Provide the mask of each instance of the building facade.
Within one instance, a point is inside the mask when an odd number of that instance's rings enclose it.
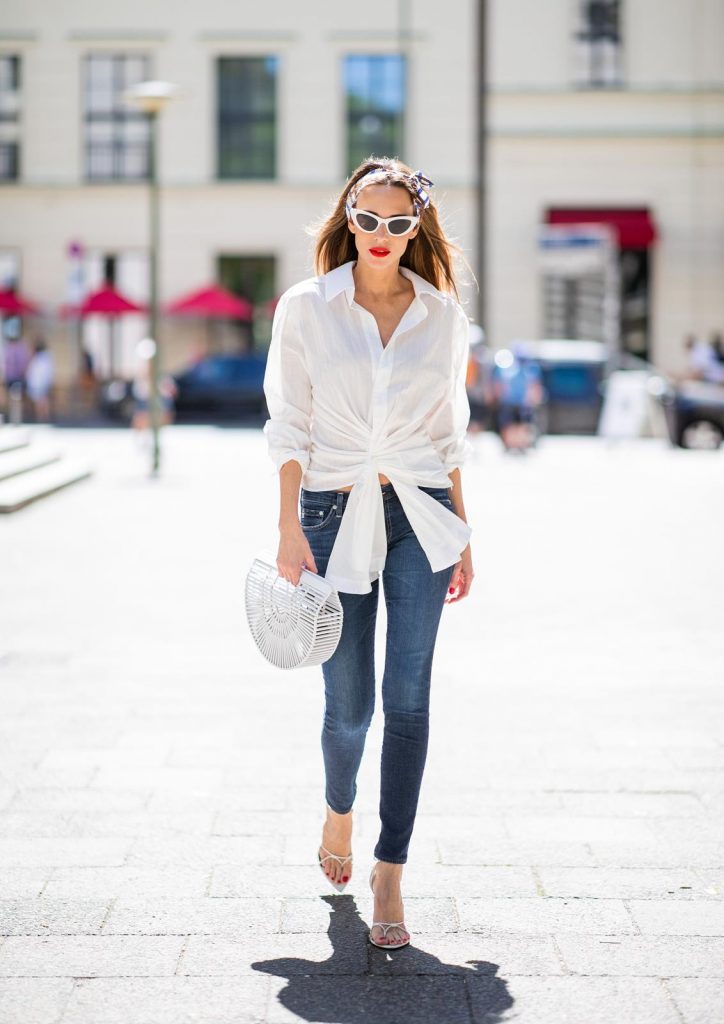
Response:
[[[159,170],[162,189],[160,281],[163,302],[215,280],[255,303],[255,323],[210,331],[207,324],[164,320],[160,334],[163,368],[177,370],[211,334],[222,345],[242,342],[262,351],[268,342],[270,299],[312,271],[310,225],[325,214],[354,165],[368,153],[397,155],[432,178],[445,225],[476,271],[478,88],[477,1],[452,0],[443,9],[431,0],[342,5],[326,0],[269,0],[265,5],[209,0],[199,6],[133,0],[119,9],[69,0],[61,6],[37,0],[5,0],[0,28],[0,284],[14,284],[47,314],[38,327],[50,342],[63,380],[77,372],[79,343],[72,323],[58,316],[60,306],[106,279],[139,303],[148,300],[148,123],[123,101],[123,90],[146,78],[172,81],[180,90],[160,120]],[[724,327],[724,4],[719,0],[601,0],[488,0],[487,17],[487,336],[493,346],[550,332],[560,306],[586,302],[585,293],[565,281],[561,298],[541,268],[540,225],[585,220],[607,223],[616,240],[621,286],[621,344],[668,369],[682,365],[682,336]],[[148,328],[142,314],[115,323],[112,359],[109,324],[88,320],[83,340],[102,375],[133,372],[134,346]],[[477,308],[474,282],[464,274],[461,294],[472,318]]]
[[[406,9],[377,0],[352,8],[325,0],[302,4],[273,0],[264,5],[208,0],[203,5],[132,1],[120,9],[70,0],[60,8],[37,0],[7,1],[0,36],[4,107],[15,114],[6,124],[0,155],[4,180],[0,189],[0,274],[51,310],[66,301],[70,244],[81,244],[87,286],[109,277],[133,300],[146,300],[148,209],[146,174],[147,125],[122,102],[122,89],[146,77],[174,82],[180,91],[161,116],[159,155],[161,210],[160,291],[164,302],[215,279],[253,300],[258,310],[254,344],[262,349],[268,337],[268,301],[298,279],[311,275],[311,237],[304,228],[328,211],[353,165],[367,153],[399,153],[431,176],[452,231],[468,249],[473,172],[473,39],[459,28],[473,17],[470,3],[459,4],[461,23],[439,25],[439,8],[431,1],[414,5],[414,19],[403,23]],[[207,326],[165,320],[161,332],[164,367],[174,370],[206,336]],[[144,334],[144,317],[134,315],[117,323],[117,366],[129,372],[135,341]],[[46,324],[64,371],[72,372],[76,358],[71,324],[49,319]],[[86,331],[102,371],[108,372],[107,324],[89,322]]]
[[[719,0],[551,0],[496,0],[490,6],[489,304],[491,341],[502,344],[512,338],[534,336],[567,317],[552,315],[545,303],[565,303],[565,296],[548,294],[535,237],[545,223],[584,222],[610,224],[618,245],[620,347],[649,358],[665,370],[679,371],[685,363],[684,335],[724,329],[724,4]]]

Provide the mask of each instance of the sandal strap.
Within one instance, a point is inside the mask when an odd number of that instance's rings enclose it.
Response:
[[[336,859],[342,864],[349,860],[353,860],[353,855],[351,854],[344,857],[330,853],[326,849],[323,845],[319,847],[326,852],[326,856],[319,859],[321,863],[325,861],[330,858]]]
[[[402,927],[406,929],[403,921],[399,922],[384,922],[378,921],[372,923],[372,927],[379,926],[383,929],[385,936],[388,929],[392,927]]]

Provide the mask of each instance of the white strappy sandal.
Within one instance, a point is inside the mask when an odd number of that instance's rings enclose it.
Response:
[[[324,862],[328,859],[336,859],[342,868],[347,861],[352,861],[353,854],[344,857],[330,853],[322,844],[320,848],[325,851],[326,856],[320,858],[318,850],[317,856],[322,872],[327,880],[333,887],[336,891],[341,892],[345,889],[348,883],[336,882],[328,876],[324,870]]]
[[[387,949],[396,949],[408,945],[410,941],[410,937],[398,942],[378,942],[371,936],[371,929],[368,934],[368,938],[371,943],[380,948]],[[382,927],[385,939],[389,929],[393,927],[401,927],[407,930],[403,921],[397,922],[391,922],[373,921],[372,928],[376,926]],[[376,868],[376,863],[371,870],[369,881],[370,887],[374,895],[373,881]]]

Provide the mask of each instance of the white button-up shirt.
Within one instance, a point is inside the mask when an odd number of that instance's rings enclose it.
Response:
[[[388,477],[434,572],[456,563],[473,530],[462,518],[419,487],[451,487],[450,472],[463,464],[472,447],[467,435],[470,410],[465,384],[468,356],[469,320],[458,302],[406,267],[398,268],[413,283],[415,296],[386,345],[382,344],[375,316],[354,301],[353,260],[327,273],[303,280],[283,292],[276,307],[264,381],[269,416],[264,425],[269,453],[277,469],[292,458],[302,465],[302,486],[309,490],[329,490],[353,484],[329,559],[325,578],[340,592],[367,593],[386,561],[387,545],[383,498],[378,472]]]

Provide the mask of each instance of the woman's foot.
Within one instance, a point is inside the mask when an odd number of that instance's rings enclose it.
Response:
[[[401,893],[401,878],[404,865],[378,861],[375,866],[373,881],[374,904],[373,921],[400,922],[404,920],[404,911]],[[396,945],[411,938],[405,926],[397,925],[384,929],[378,925],[373,925],[370,931],[371,938],[377,943]]]
[[[345,814],[338,814],[327,806],[327,817],[323,827],[322,840],[319,850],[319,857],[323,858],[329,853],[345,858],[351,854],[352,816],[352,811]],[[321,866],[329,879],[335,883],[347,883],[351,878],[353,860],[348,860],[341,864],[339,860],[329,857]]]

